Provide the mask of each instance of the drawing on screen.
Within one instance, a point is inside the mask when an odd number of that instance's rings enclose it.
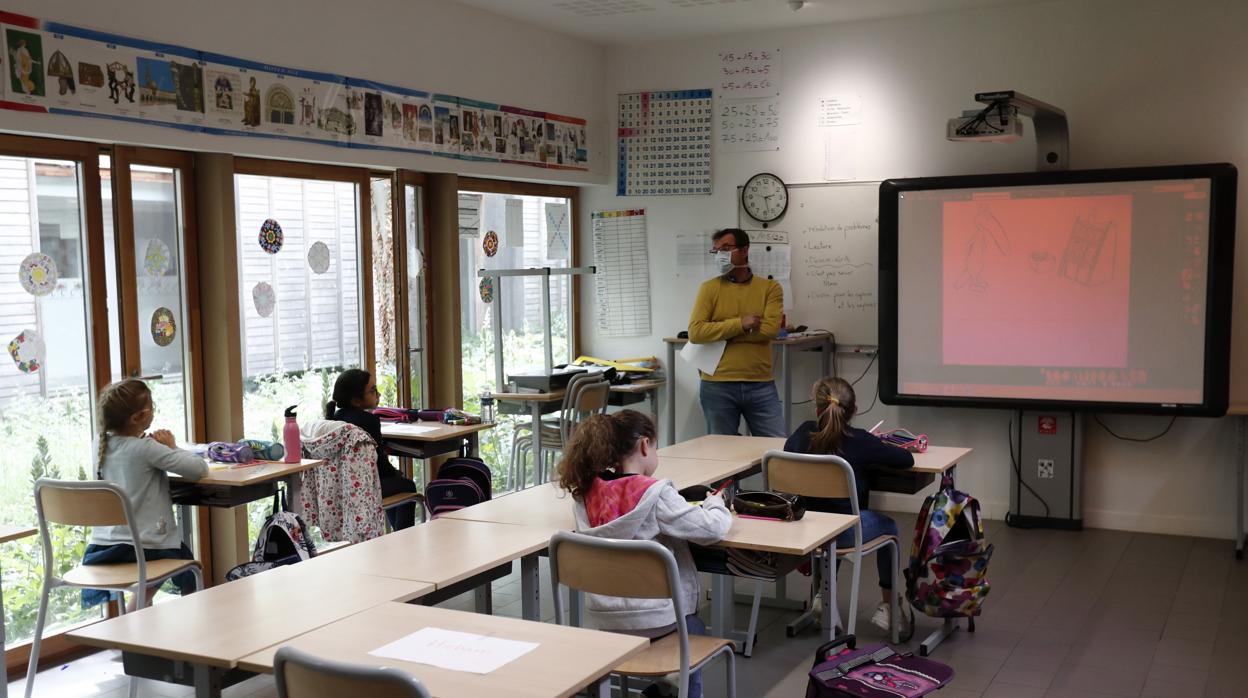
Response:
[[[1065,277],[1087,286],[1098,286],[1112,281],[1116,262],[1117,243],[1116,227],[1113,221],[1102,223],[1096,221],[1094,213],[1086,218],[1082,217],[1076,218],[1058,269],[1059,276]]]
[[[955,283],[955,289],[967,288],[980,294],[987,289],[989,285],[981,278],[989,251],[989,241],[1004,256],[1010,256],[1010,242],[1005,229],[990,208],[986,205],[981,205],[975,220],[975,230],[967,244],[964,264]]]

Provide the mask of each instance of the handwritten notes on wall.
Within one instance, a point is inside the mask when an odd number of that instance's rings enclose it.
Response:
[[[719,150],[727,152],[780,150],[780,113],[781,58],[780,49],[720,50],[716,67],[716,115]]]
[[[788,317],[791,323],[832,330],[841,344],[877,344],[878,333],[878,182],[837,184],[789,185],[790,203],[782,224],[789,232],[789,279],[785,287]],[[750,258],[754,262],[759,247],[752,230]],[[747,221],[744,212],[739,212],[739,222]]]
[[[716,108],[717,112],[720,150],[730,152],[768,150],[780,150],[780,97],[736,100],[721,100]]]
[[[779,95],[781,86],[781,50],[776,48],[770,49],[733,50],[720,51],[718,55],[716,91],[718,96],[723,99],[754,98]]]

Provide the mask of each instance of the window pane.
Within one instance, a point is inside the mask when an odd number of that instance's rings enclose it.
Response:
[[[394,280],[395,257],[394,252],[392,182],[389,178],[373,178],[371,182],[371,225],[373,308],[376,366],[376,380],[382,406],[399,406],[397,369],[396,304]]]
[[[410,365],[411,407],[426,407],[424,396],[425,356],[423,336],[425,322],[423,212],[422,188],[408,185],[405,189],[405,209],[407,217],[406,249],[408,315],[408,348]]]
[[[462,358],[463,396],[466,411],[479,412],[480,394],[496,388],[493,303],[501,303],[504,380],[507,374],[544,370],[543,287],[546,276],[501,277],[496,283],[492,300],[488,304],[482,297],[479,269],[509,269],[542,267],[569,268],[571,256],[550,248],[548,237],[547,203],[565,207],[570,221],[571,207],[567,198],[460,192],[461,330],[464,343]],[[571,361],[571,285],[569,276],[549,277],[552,361],[556,366]],[[510,461],[511,435],[517,421],[528,422],[525,416],[500,415],[499,427],[481,434],[480,450],[494,472],[496,488],[501,490],[506,467]],[[488,249],[497,249],[492,257]],[[518,221],[520,230],[512,229]]]
[[[117,265],[115,235],[113,215],[111,159],[110,155],[99,155],[99,169],[101,182],[102,218],[104,235],[105,265],[110,351],[110,383],[123,379],[120,321],[120,300],[117,279]]]
[[[353,183],[244,175],[235,176],[244,382],[244,430],[246,437],[280,440],[283,409],[295,404],[302,420],[321,418],[336,375],[343,368],[360,366],[362,356],[357,191]],[[261,246],[262,227],[272,233]]]
[[[74,479],[92,478],[92,378],[88,312],[84,228],[80,173],[77,163],[39,159],[0,157],[0,300],[0,345],[18,353],[17,360],[10,360],[7,350],[0,364],[0,453],[4,453],[3,486],[0,490],[0,523],[29,526],[36,518],[31,493],[34,479],[44,476]],[[41,557],[35,537],[0,545],[0,566],[5,572],[5,620],[9,643],[29,640],[33,632],[42,573]],[[46,634],[53,634],[67,625],[99,617],[99,608],[81,610],[76,591],[62,589],[52,592]],[[59,575],[79,563],[89,535],[86,529],[53,528]],[[36,271],[23,270],[23,261],[36,252],[48,256]],[[57,274],[47,274],[54,265]]]
[[[139,338],[138,347],[142,376],[152,389],[159,427],[171,430],[180,444],[189,441],[184,363],[187,324],[183,310],[182,243],[184,239],[180,197],[181,180],[178,170],[135,165],[131,167],[131,178],[134,246],[138,308]]]

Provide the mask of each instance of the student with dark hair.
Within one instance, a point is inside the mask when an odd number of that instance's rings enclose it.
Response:
[[[658,465],[656,428],[650,417],[634,410],[623,410],[615,413],[594,415],[580,425],[568,443],[558,468],[560,486],[574,497],[577,531],[602,538],[633,540],[655,540],[671,550],[676,559],[687,631],[692,634],[705,634],[705,627],[696,615],[699,600],[698,577],[688,543],[711,545],[721,540],[731,526],[731,517],[720,495],[708,495],[701,505],[691,505],[679,494],[670,480],[651,478]],[[587,614],[598,628],[657,639],[675,631],[677,619],[671,599],[642,599],[586,594],[585,603]],[[701,696],[700,671],[690,675],[689,696]]]
[[[742,229],[728,227],[713,234],[711,252],[716,258],[720,275],[703,283],[699,289],[691,314],[688,329],[689,342],[700,344],[725,341],[726,346],[714,374],[701,373],[699,397],[709,434],[737,434],[743,416],[752,436],[784,436],[782,412],[772,373],[771,341],[778,337],[783,315],[783,289],[777,281],[752,275],[749,265],[749,237]]]
[[[380,419],[370,412],[379,405],[380,396],[375,380],[369,372],[355,368],[342,371],[335,383],[332,398],[325,406],[325,418],[350,423],[362,429],[372,437],[377,447],[377,465],[383,498],[403,492],[417,492],[418,488],[412,480],[404,477],[390,462],[382,440]],[[396,531],[413,526],[415,522],[415,502],[395,507],[386,512],[391,528]]]
[[[849,463],[854,473],[864,542],[885,535],[898,535],[897,523],[886,515],[869,509],[869,487],[866,466],[877,465],[901,469],[912,467],[915,460],[910,452],[887,443],[869,432],[850,426],[850,420],[856,413],[856,397],[851,384],[838,377],[827,377],[816,382],[813,389],[816,419],[801,424],[786,441],[784,450],[797,453],[840,456]],[[873,624],[886,630],[890,627],[893,572],[890,555],[882,551],[875,553],[882,601],[870,620]],[[808,510],[852,514],[851,502],[847,499],[806,498]],[[836,541],[837,548],[848,549],[855,545],[853,528],[840,535]]]

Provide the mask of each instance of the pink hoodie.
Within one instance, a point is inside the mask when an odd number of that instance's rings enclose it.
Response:
[[[585,505],[590,525],[596,527],[606,524],[632,511],[649,488],[657,480],[643,475],[633,475],[609,480],[596,478],[585,500]]]

